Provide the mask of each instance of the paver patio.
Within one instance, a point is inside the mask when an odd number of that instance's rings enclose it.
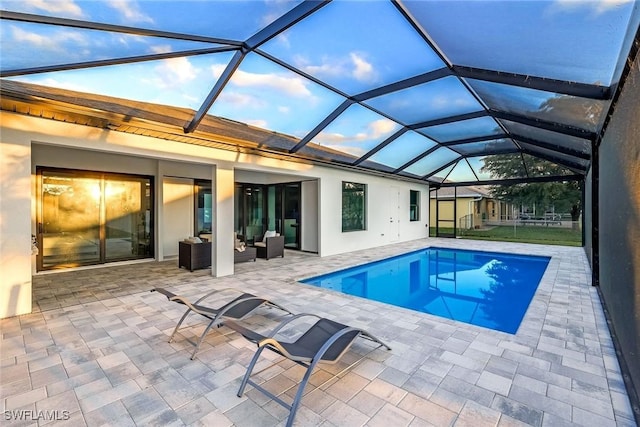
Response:
[[[590,286],[591,273],[582,248],[431,238],[329,257],[290,252],[283,258],[236,265],[236,275],[214,279],[206,269],[193,272],[177,268],[177,260],[134,264],[36,275],[33,280],[35,312],[31,314],[1,320],[1,358],[0,371],[3,423],[17,425],[60,425],[157,425],[284,426],[288,412],[250,387],[241,399],[235,394],[255,347],[225,327],[210,331],[195,360],[190,360],[191,347],[185,340],[199,334],[206,323],[196,320],[171,343],[166,342],[184,308],[149,290],[158,285],[195,299],[210,289],[233,287],[268,297],[295,312],[310,312],[366,329],[392,346],[393,351],[378,349],[368,354],[362,363],[340,378],[317,388],[326,378],[372,348],[366,343],[356,344],[339,365],[325,366],[312,377],[312,394],[303,399],[295,421],[300,426],[512,426],[521,425],[546,426],[636,426],[596,288]],[[518,333],[511,335],[297,283],[298,279],[428,246],[449,247],[552,256],[551,260]],[[277,366],[263,371],[258,378],[274,391],[284,391],[300,379],[301,367],[283,360]],[[249,320],[255,328],[267,328],[281,313],[267,310]],[[290,398],[295,390],[285,391]]]

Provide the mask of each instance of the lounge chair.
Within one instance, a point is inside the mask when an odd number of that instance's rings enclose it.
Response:
[[[358,336],[379,344],[372,351],[382,346],[391,351],[391,348],[364,330],[352,327],[324,318],[310,314],[303,313],[291,317],[284,320],[267,335],[260,334],[232,321],[225,322],[225,326],[238,332],[250,341],[256,343],[258,348],[249,365],[238,392],[236,396],[241,397],[247,384],[251,385],[290,411],[286,425],[288,427],[292,425],[298,407],[303,396],[304,389],[315,367],[319,362],[336,363],[345,353]],[[303,378],[298,385],[298,389],[291,404],[289,404],[256,383],[250,379],[253,370],[260,355],[264,349],[268,349],[298,364],[307,368]],[[277,333],[293,321],[304,316],[313,316],[319,319],[293,342],[280,341],[274,338]],[[364,356],[328,380],[329,381],[350,369],[362,360]]]
[[[188,315],[193,312],[205,317],[211,321],[196,342],[186,340],[195,346],[191,358],[193,360],[205,336],[213,326],[222,326],[223,319],[233,319],[240,320],[245,318],[251,314],[257,309],[262,306],[279,309],[287,313],[292,314],[289,310],[264,298],[247,293],[243,293],[237,289],[227,288],[213,291],[205,295],[193,303],[189,301],[184,297],[175,294],[163,288],[154,288],[151,292],[157,292],[166,296],[170,302],[171,301],[188,306],[187,310],[181,318],[170,337],[168,342],[172,341],[174,336]],[[218,308],[212,308],[200,304],[207,299],[224,291],[232,291],[241,293],[241,295],[225,303]]]

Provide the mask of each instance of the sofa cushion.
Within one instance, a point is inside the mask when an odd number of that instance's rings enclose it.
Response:
[[[261,241],[266,242],[267,237],[275,237],[277,234],[275,230],[268,230],[264,233],[263,240]]]

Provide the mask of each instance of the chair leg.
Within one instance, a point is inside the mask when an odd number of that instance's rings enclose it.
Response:
[[[246,386],[257,361],[261,353],[265,347],[259,347],[253,357],[242,380],[241,385],[237,394],[238,397],[242,397],[244,390]]]
[[[216,318],[211,321],[202,334],[195,345],[195,347],[192,353],[191,360],[194,360],[197,352],[199,348],[205,337],[211,328],[216,324],[218,319]]]
[[[290,412],[287,420],[286,427],[290,427],[293,425],[293,421],[298,408],[303,396],[304,390],[309,380],[313,370],[318,362],[319,359],[314,359],[308,367],[306,372],[302,380],[299,385],[294,399],[291,405]]]
[[[183,316],[182,316],[180,320],[175,327],[173,332],[169,338],[168,343],[172,342],[174,336],[177,332],[180,326],[186,318],[187,316],[191,311],[191,309],[187,309]]]

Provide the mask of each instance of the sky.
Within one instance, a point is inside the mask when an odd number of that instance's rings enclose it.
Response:
[[[343,95],[353,95],[444,67],[447,60],[455,64],[578,82],[611,85],[616,79],[615,71],[624,43],[629,24],[638,25],[638,5],[631,0],[467,1],[404,1],[404,7],[428,33],[441,52],[435,52],[389,1],[335,0],[291,28],[260,46],[261,50],[336,88],[338,94],[255,53],[247,54],[209,113],[300,138],[304,137],[344,101]],[[72,0],[2,0],[1,8],[6,10],[214,37],[220,43],[206,43],[0,20],[1,68],[5,70],[225,46],[227,41],[242,42],[300,2],[280,0],[262,1]],[[174,105],[198,110],[234,54],[226,52],[105,67],[18,76],[15,80],[155,103]],[[406,124],[482,110],[482,106],[457,78],[450,77],[366,101],[367,105],[384,113],[380,115],[360,105],[351,106],[312,140],[316,143],[354,155],[361,156]],[[384,164],[399,163],[397,150],[388,149],[375,158]],[[534,108],[556,94],[536,94],[536,101],[527,100],[527,108]],[[424,146],[434,145],[424,134],[411,135],[414,143]],[[397,141],[397,147],[407,144],[405,139]]]

